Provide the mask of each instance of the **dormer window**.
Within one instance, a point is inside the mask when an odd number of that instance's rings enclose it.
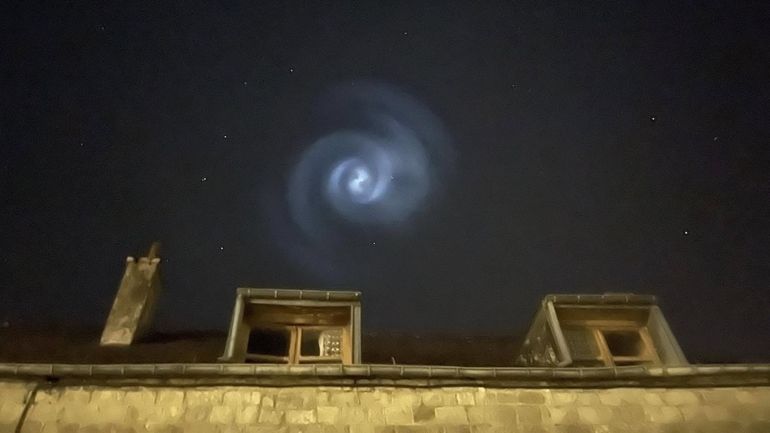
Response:
[[[245,361],[257,361],[277,363],[289,363],[291,359],[292,335],[292,330],[285,328],[279,328],[263,327],[250,330]]]
[[[659,363],[659,359],[653,345],[646,328],[630,326],[626,327],[583,327],[574,325],[561,328],[572,358],[572,366],[590,367],[595,366],[615,366],[653,364]]]
[[[687,363],[653,296],[615,294],[601,295],[550,295],[545,298],[525,341],[517,362],[521,365],[580,367],[603,367],[639,365],[682,365]]]
[[[296,326],[279,326],[267,325],[260,327],[256,327],[251,330],[244,361],[249,362],[290,363],[342,363],[343,359],[342,347],[344,330],[340,327]]]
[[[236,362],[281,363],[295,364],[310,363],[339,363],[348,364],[360,362],[360,292],[333,292],[305,290],[239,289],[228,342],[222,360]]]

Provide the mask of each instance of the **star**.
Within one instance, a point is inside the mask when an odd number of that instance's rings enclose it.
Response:
[[[683,233],[686,237],[689,233],[689,232],[688,230],[684,230]]]
[[[229,137],[227,135],[223,135],[223,138],[226,139]]]
[[[294,68],[289,68],[289,72],[292,73],[294,72]]]
[[[222,247],[221,245],[219,248],[220,251],[223,251],[224,249],[223,245]]]
[[[408,35],[408,33],[409,32],[405,31],[403,33],[404,36]]]
[[[650,115],[650,121],[655,122],[656,120],[656,116],[652,115],[651,117]]]

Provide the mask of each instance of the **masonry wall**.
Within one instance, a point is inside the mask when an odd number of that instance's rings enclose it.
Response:
[[[43,385],[33,393],[34,384],[6,380],[0,383],[0,432],[38,432],[342,432],[346,433],[403,432],[553,432],[576,433],[621,432],[749,432],[770,433],[770,387],[683,388],[547,389],[500,389],[461,387],[430,388],[368,387],[294,387],[282,388],[239,386],[176,387],[168,386],[127,387]]]

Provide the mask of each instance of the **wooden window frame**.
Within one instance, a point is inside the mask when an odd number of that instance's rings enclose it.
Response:
[[[288,353],[284,356],[272,355],[246,352],[245,357],[246,361],[253,361],[273,363],[290,364],[327,363],[344,363],[346,359],[352,359],[351,340],[349,327],[345,326],[309,325],[271,325],[267,326],[261,326],[257,329],[262,329],[282,331],[288,331],[289,335]],[[301,355],[302,333],[304,330],[324,331],[329,330],[339,330],[341,334],[340,356],[327,356],[305,355]]]
[[[603,356],[608,366],[615,366],[619,363],[625,364],[632,363],[635,365],[647,363],[652,364],[660,364],[660,360],[655,349],[652,339],[646,327],[628,326],[607,326],[594,328],[593,330]],[[613,332],[636,332],[642,341],[643,347],[643,351],[638,355],[614,355],[610,350],[604,334]]]
[[[581,328],[590,332],[598,349],[599,353],[596,358],[590,358],[573,359],[573,363],[600,362],[607,366],[630,365],[647,364],[660,364],[660,360],[649,332],[646,326],[640,326],[626,322],[614,323],[592,323],[587,326],[585,322],[569,321],[563,324],[561,328]],[[641,354],[632,356],[622,355],[613,355],[609,348],[604,333],[610,333],[612,332],[636,332],[642,341],[643,347],[643,351]]]
[[[340,326],[298,326],[295,344],[295,356],[293,363],[301,364],[304,363],[342,363],[345,357],[346,347],[347,349],[345,334],[346,336],[346,327]],[[302,333],[308,330],[320,331],[322,332],[328,330],[339,330],[341,334],[340,349],[340,355],[336,356],[328,356],[302,355],[301,351],[302,339]]]

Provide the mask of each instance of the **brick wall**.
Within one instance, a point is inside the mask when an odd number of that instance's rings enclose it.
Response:
[[[120,387],[92,386],[43,386],[35,393],[21,427],[21,432],[320,432],[370,433],[377,432],[563,432],[568,433],[629,432],[770,432],[770,387],[565,389],[499,389],[464,387],[429,388],[373,387],[286,387],[282,388],[239,386],[176,387],[164,386]],[[34,385],[22,382],[0,381],[0,432],[15,432]]]

